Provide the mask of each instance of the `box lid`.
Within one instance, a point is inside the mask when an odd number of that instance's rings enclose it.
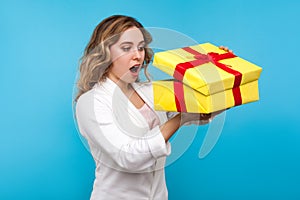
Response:
[[[259,79],[262,69],[262,68],[229,52],[222,50],[218,47],[210,43],[205,43],[192,46],[186,47],[155,53],[153,63],[153,65],[161,70],[186,84],[205,95],[213,94],[218,92],[236,87]]]

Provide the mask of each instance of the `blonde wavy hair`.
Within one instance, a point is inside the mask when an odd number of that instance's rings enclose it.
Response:
[[[144,63],[143,67],[146,78],[150,81],[150,77],[147,71],[147,67],[150,62],[153,55],[153,50],[147,46],[152,40],[150,33],[144,29],[143,25],[135,19],[131,17],[122,15],[114,15],[105,19],[98,24],[93,32],[90,40],[84,51],[84,55],[82,56],[80,64],[79,69],[80,74],[77,83],[77,94],[75,98],[75,103],[80,96],[91,89],[97,83],[105,80],[110,69],[112,63],[110,53],[110,47],[118,41],[120,37],[123,32],[130,28],[135,27],[139,28],[143,35],[146,44],[145,49],[145,54]]]

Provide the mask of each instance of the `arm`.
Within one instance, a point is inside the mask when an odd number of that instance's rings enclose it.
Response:
[[[170,119],[162,125],[160,126],[160,130],[166,142],[167,142],[179,128],[181,125],[181,114],[177,114],[177,115]]]
[[[210,123],[213,119],[216,116],[224,112],[224,110],[220,110],[222,111],[219,111],[207,114],[201,113],[177,113],[171,112],[170,114],[166,113],[168,117],[173,115],[175,117],[169,119],[167,122],[160,126],[160,130],[166,142],[167,142],[180,127],[184,125],[192,125],[190,124],[199,125],[204,125]]]
[[[178,113],[172,118],[171,118],[166,122],[162,125],[160,126],[160,130],[166,142],[167,142],[180,127],[184,125],[192,125],[190,124],[203,125],[209,123],[213,118],[215,116],[218,114],[219,114],[219,111],[218,113],[207,114],[199,113]]]

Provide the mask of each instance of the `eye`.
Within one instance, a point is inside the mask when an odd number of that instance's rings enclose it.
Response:
[[[144,51],[145,49],[145,47],[144,46],[140,46],[139,48],[138,46],[138,51]]]
[[[129,52],[131,48],[130,46],[124,46],[126,47],[121,47],[121,49],[125,52]]]

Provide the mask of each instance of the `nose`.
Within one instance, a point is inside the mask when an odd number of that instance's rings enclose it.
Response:
[[[134,59],[139,60],[142,58],[142,53],[144,52],[142,52],[137,49],[135,49],[133,53],[133,57]]]

